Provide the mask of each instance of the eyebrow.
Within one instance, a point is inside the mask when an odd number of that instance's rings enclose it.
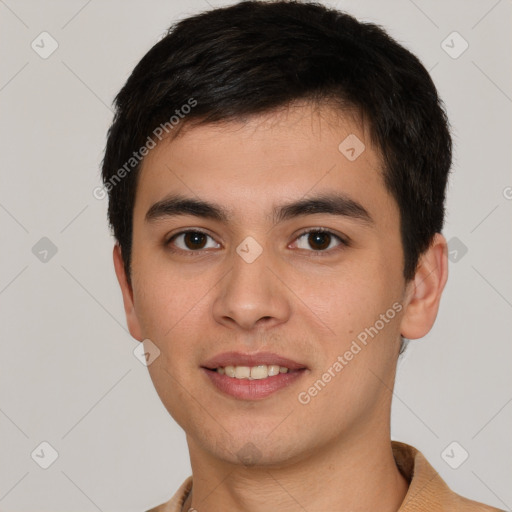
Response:
[[[368,225],[373,225],[374,221],[370,214],[360,203],[341,193],[326,193],[302,199],[274,207],[273,212],[273,225],[301,216],[319,214],[329,214],[353,219]],[[146,222],[151,222],[166,218],[184,215],[190,215],[202,218],[228,223],[232,217],[231,212],[223,206],[206,201],[177,194],[168,196],[152,205],[147,212],[145,218]]]

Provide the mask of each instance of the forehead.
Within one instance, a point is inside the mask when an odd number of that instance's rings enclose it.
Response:
[[[234,215],[268,211],[284,199],[297,199],[306,195],[339,191],[369,205],[369,209],[389,206],[390,197],[384,185],[380,154],[371,144],[367,130],[352,112],[343,113],[327,106],[319,107],[307,103],[241,120],[211,124],[185,125],[177,138],[160,142],[145,158],[139,175],[136,199],[136,215],[145,215],[147,209],[170,193],[178,193],[223,203],[225,209]]]

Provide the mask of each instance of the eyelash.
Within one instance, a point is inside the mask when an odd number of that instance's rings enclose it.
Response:
[[[307,250],[307,252],[312,252],[315,256],[320,256],[329,255],[338,250],[341,250],[350,246],[350,242],[346,239],[325,228],[309,228],[303,231],[295,238],[294,242],[305,235],[312,233],[318,233],[327,234],[339,241],[339,245],[333,248],[326,250]],[[176,249],[172,247],[171,243],[179,236],[190,233],[199,233],[204,235],[213,239],[213,237],[200,229],[190,229],[188,230],[180,231],[167,239],[164,244],[171,252],[185,254],[188,256],[194,256],[203,252],[203,249],[193,250]],[[305,248],[300,250],[306,250]]]

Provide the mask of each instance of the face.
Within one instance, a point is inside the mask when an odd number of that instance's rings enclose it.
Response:
[[[410,297],[404,278],[398,206],[385,188],[380,157],[362,126],[351,116],[303,105],[288,110],[251,118],[247,121],[191,127],[174,140],[162,142],[146,156],[139,178],[133,217],[132,287],[127,286],[118,252],[115,260],[131,333],[138,340],[150,339],[161,353],[149,366],[150,375],[165,407],[186,432],[190,450],[229,464],[251,459],[262,466],[295,461],[326,448],[387,431],[391,393],[402,326]],[[272,365],[280,357],[296,362],[298,370],[253,380],[226,376],[205,368],[225,365],[211,360],[226,352],[237,352],[242,366]],[[274,353],[260,362],[257,354]],[[178,195],[190,203],[173,202]],[[241,356],[256,356],[246,361]]]

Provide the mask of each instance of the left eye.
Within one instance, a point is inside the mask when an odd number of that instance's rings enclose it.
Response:
[[[347,243],[340,237],[329,231],[317,229],[313,229],[303,233],[297,238],[298,242],[296,244],[299,249],[304,249],[308,250],[311,246],[315,252],[324,252],[328,249],[331,249],[340,245],[347,245]]]

